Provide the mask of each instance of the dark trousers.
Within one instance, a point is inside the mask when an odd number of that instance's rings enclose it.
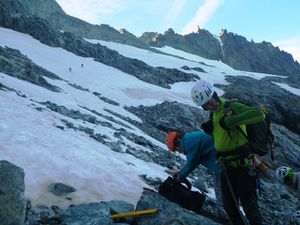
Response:
[[[249,168],[240,167],[238,168],[226,168],[227,174],[237,201],[241,203],[242,206],[248,220],[251,225],[261,225],[262,221],[257,200],[256,189],[256,177],[248,175]],[[221,188],[224,207],[233,224],[236,225],[245,225],[240,215],[236,204],[235,203],[228,185],[228,183],[223,169],[221,173]]]

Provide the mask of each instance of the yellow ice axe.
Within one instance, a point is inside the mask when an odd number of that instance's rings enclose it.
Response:
[[[159,209],[149,209],[147,210],[143,210],[131,212],[123,213],[114,214],[111,216],[114,220],[114,218],[131,217],[136,216],[149,214],[153,214],[159,211],[157,210]]]

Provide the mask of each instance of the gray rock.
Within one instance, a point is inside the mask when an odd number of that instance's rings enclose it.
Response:
[[[134,205],[130,203],[123,201],[118,200],[115,200],[111,201],[107,203],[110,209],[111,213],[111,214],[115,214],[120,213],[130,212],[134,211]]]
[[[4,225],[4,224],[23,225],[25,218],[26,201],[24,195],[25,186],[24,181],[24,173],[23,169],[14,165],[7,161],[0,161],[0,219],[0,223]]]
[[[178,205],[169,201],[157,193],[153,191],[145,189],[137,205],[136,210],[156,209],[160,209],[158,213],[139,217],[134,219],[135,225],[153,225],[162,224],[183,225],[181,224],[188,225],[214,225],[219,224],[207,218],[197,214],[193,212],[182,208]]]
[[[50,192],[57,196],[62,196],[76,191],[76,189],[68,185],[61,183],[55,183],[50,185],[49,186],[48,188],[49,192]]]
[[[116,200],[112,200],[114,201],[107,202],[108,205],[110,209],[110,213],[111,215],[121,213],[133,212],[134,210],[134,205],[124,201]],[[118,218],[114,219],[114,223],[120,224],[121,223],[132,224],[130,223],[134,220],[133,219],[132,217],[125,217],[123,218]]]
[[[239,35],[228,32],[227,33],[226,29],[221,32],[220,38],[222,42],[223,58],[223,62],[236,69],[240,70],[256,72],[276,74],[283,75],[288,75],[294,77],[298,76],[300,73],[300,67],[298,62],[294,61],[292,55],[275,47],[269,42],[264,41],[260,43],[250,42],[244,37]]]
[[[90,203],[88,204],[83,204],[71,207],[70,207],[65,211],[64,216],[64,224],[67,225],[110,225],[112,224],[112,220],[110,216],[110,209],[108,205],[104,203]]]
[[[47,77],[51,79],[60,79],[58,76],[35,64],[29,59],[20,52],[20,51],[6,47],[0,47],[0,71],[6,74],[21,80],[24,80],[33,84],[35,84],[55,92],[59,92],[60,90],[59,88],[47,82],[47,80],[43,77]]]
[[[152,46],[158,47],[162,47],[166,45],[194,54],[207,58],[211,59],[218,60],[222,58],[222,53],[221,46],[218,40],[210,33],[206,30],[202,29],[198,29],[198,32],[185,35],[184,36],[177,34],[170,28],[163,34],[156,33],[150,32],[146,32],[139,38],[144,42]]]

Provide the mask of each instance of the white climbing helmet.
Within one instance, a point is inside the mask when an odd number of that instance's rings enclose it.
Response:
[[[191,96],[193,101],[196,105],[201,106],[210,100],[215,90],[212,84],[206,81],[202,80],[201,80],[192,88],[191,92]]]
[[[285,178],[292,173],[292,169],[286,166],[279,166],[281,167],[277,168],[276,173],[276,178],[279,182],[283,183],[285,182]]]
[[[296,211],[292,216],[290,222],[291,225],[300,225],[300,210]]]

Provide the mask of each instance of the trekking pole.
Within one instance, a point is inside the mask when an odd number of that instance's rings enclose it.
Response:
[[[120,213],[111,215],[111,216],[113,219],[117,218],[130,217],[144,215],[149,214],[153,214],[158,212],[158,209],[149,209],[147,210],[143,210],[131,212],[124,213]]]
[[[222,168],[227,182],[228,186],[229,189],[235,204],[237,208],[239,214],[242,220],[245,225],[250,225],[248,221],[243,214],[240,209],[239,206],[238,202],[236,198],[230,181],[228,175],[226,166],[221,162]]]

